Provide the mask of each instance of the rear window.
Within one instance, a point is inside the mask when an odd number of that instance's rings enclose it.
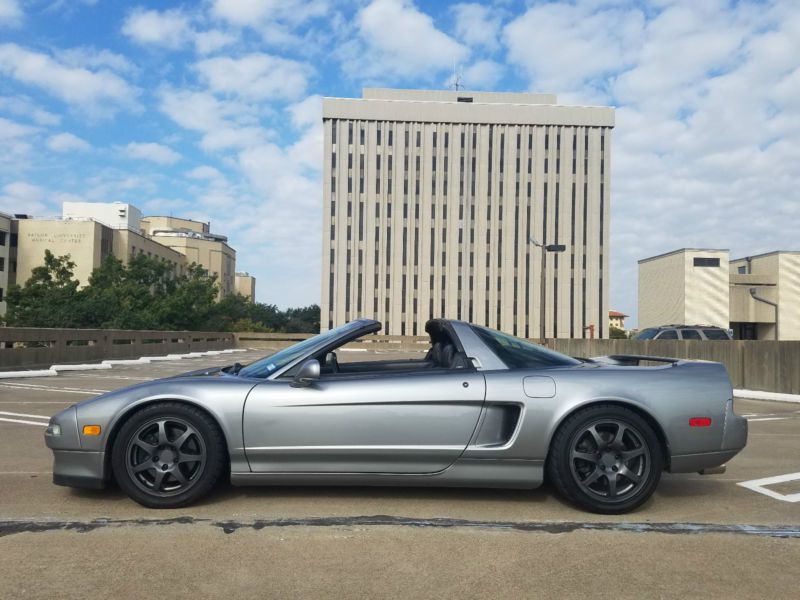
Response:
[[[687,340],[700,340],[701,338],[700,333],[696,330],[689,329],[681,330],[682,339]]]
[[[509,368],[538,368],[554,366],[567,366],[581,364],[578,360],[543,347],[503,333],[498,331],[478,326],[471,327],[481,339]]]
[[[704,329],[703,332],[708,340],[728,340],[730,339],[726,331],[719,329]]]
[[[658,332],[658,330],[653,328],[649,328],[640,332],[636,337],[636,339],[640,339],[645,340],[654,338]]]

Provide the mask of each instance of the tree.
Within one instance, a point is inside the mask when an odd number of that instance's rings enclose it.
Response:
[[[22,287],[15,285],[10,287],[6,299],[7,305],[6,322],[10,325],[26,327],[80,327],[82,322],[78,289],[79,282],[72,279],[75,266],[68,255],[56,257],[49,250],[45,250],[44,265],[34,268],[30,277]]]
[[[611,326],[609,328],[609,337],[612,339],[627,339],[628,335],[626,331],[617,327]]]

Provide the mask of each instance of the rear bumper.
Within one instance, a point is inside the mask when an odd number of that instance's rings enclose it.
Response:
[[[723,465],[734,457],[741,450],[731,450],[683,455],[674,455],[671,457],[669,473],[690,473],[708,470],[708,474],[713,474],[709,471],[716,467]]]
[[[53,484],[80,488],[101,489],[105,487],[105,452],[58,450],[53,450],[54,457],[53,474]]]

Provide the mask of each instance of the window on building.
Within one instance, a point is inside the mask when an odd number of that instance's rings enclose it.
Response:
[[[468,103],[472,103],[473,101],[473,97],[457,97],[457,102]]]
[[[704,257],[695,257],[693,260],[693,265],[696,267],[720,267],[720,258]]]
[[[6,239],[7,233],[3,231],[0,231],[0,246],[5,246],[6,244]]]
[[[4,257],[0,257],[0,272],[4,272],[5,270],[5,259]]]

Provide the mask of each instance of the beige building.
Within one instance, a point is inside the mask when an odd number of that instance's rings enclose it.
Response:
[[[185,263],[182,255],[135,232],[127,229],[113,229],[91,219],[58,220],[54,219],[30,219],[20,219],[15,222],[18,236],[17,283],[24,285],[34,268],[43,265],[45,250],[49,250],[57,256],[69,255],[75,264],[74,276],[82,286],[87,284],[92,271],[100,266],[102,261],[111,253],[125,264],[136,254],[142,254],[167,261],[172,265],[176,273],[181,273]]]
[[[11,251],[12,241],[12,217],[4,213],[0,213],[0,316],[4,315],[6,311],[6,307],[5,296],[8,290],[9,283],[14,281],[10,276],[12,269]],[[16,268],[16,263],[14,262],[14,271]]]
[[[189,220],[166,217],[149,217],[143,220],[143,225],[151,240],[170,248],[182,254],[185,258],[187,265],[194,263],[202,266],[208,273],[216,276],[219,287],[219,298],[236,292],[235,271],[236,251],[227,244],[227,237],[209,233],[207,224],[191,220],[192,228],[183,225]],[[163,227],[153,225],[160,219],[168,219],[167,225]]]
[[[729,300],[729,276],[728,251],[715,249],[682,249],[639,261],[638,310],[638,329],[669,324],[699,324],[728,328]]]
[[[244,272],[240,273],[235,273],[235,291],[252,302],[255,302],[255,292],[256,282],[255,278],[248,273]]]
[[[39,219],[23,218],[11,220],[11,228],[18,230],[19,243],[16,281],[22,285],[29,277],[34,267],[42,265],[45,248],[57,255],[69,254],[76,264],[75,276],[83,285],[87,285],[90,274],[111,253],[126,264],[132,255],[143,254],[167,261],[177,274],[182,274],[188,265],[196,263],[218,278],[220,298],[236,290],[235,275],[235,251],[228,245],[226,236],[211,234],[209,224],[182,218],[157,216],[143,218],[137,207],[122,203],[105,203],[71,202],[63,205],[63,219]],[[253,290],[256,280],[251,277]],[[4,222],[0,218],[0,232]]]
[[[730,282],[730,325],[737,339],[775,339],[777,326],[778,338],[784,340],[800,340],[800,251],[777,251],[731,261]],[[753,293],[758,298],[777,304],[777,307],[754,298]]]
[[[612,108],[558,105],[554,95],[450,91],[365,89],[361,99],[323,99],[324,139],[322,325],[323,330],[361,316],[382,320],[385,334],[422,334],[425,321],[432,317],[459,318],[526,337],[539,337],[543,318],[545,337],[587,337],[591,326],[597,338],[608,336],[610,153],[614,113]],[[546,253],[543,273],[541,248],[528,242],[531,237],[538,243],[566,245],[564,253]]]
[[[609,321],[609,327],[614,327],[625,331],[625,325],[624,320],[629,316],[621,312],[613,310],[608,311]]]
[[[779,340],[800,340],[800,252],[773,252],[751,257],[729,260],[729,251],[716,249],[682,249],[639,261],[638,324],[640,329],[670,324],[711,325],[733,329],[734,339],[775,339],[777,322]]]

